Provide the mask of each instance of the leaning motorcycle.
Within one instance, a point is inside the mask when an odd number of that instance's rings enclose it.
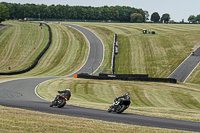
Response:
[[[111,113],[109,112],[114,112],[118,113],[118,114],[123,112],[124,111],[129,107],[130,103],[130,101],[128,100],[123,100],[117,99],[119,100],[114,100],[113,104],[111,104],[113,105],[109,107],[108,112]]]
[[[51,102],[50,107],[57,106],[59,108],[61,108],[65,106],[67,99],[68,101],[67,97],[68,96],[66,96],[61,93],[59,93],[59,96],[58,94],[54,101],[52,101],[52,104]]]

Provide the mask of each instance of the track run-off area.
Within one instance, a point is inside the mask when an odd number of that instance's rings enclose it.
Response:
[[[199,122],[195,122],[179,120],[163,118],[147,116],[127,113],[119,114],[111,114],[104,110],[95,109],[82,107],[78,106],[68,105],[62,109],[54,108],[49,108],[50,102],[42,99],[37,96],[35,89],[39,84],[52,79],[62,78],[64,77],[45,77],[41,78],[30,78],[13,80],[0,83],[0,105],[25,109],[44,112],[48,113],[64,115],[74,116],[100,120],[114,122],[136,125],[155,127],[173,129],[189,131],[195,131],[200,132],[200,126]],[[98,69],[103,62],[104,54],[104,46],[101,40],[94,33],[87,29],[76,25],[68,24],[64,24],[70,27],[74,28],[80,31],[87,39],[89,43],[89,48],[88,57],[86,61],[82,67],[75,73],[92,73]],[[74,75],[63,76],[66,77],[71,77]]]

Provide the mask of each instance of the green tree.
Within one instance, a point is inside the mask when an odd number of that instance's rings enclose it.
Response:
[[[170,15],[168,13],[164,13],[166,14],[163,14],[161,18],[161,22],[165,21],[164,22],[164,23],[168,23],[170,19]]]
[[[9,16],[8,10],[6,6],[2,4],[0,4],[0,10],[1,8],[0,13],[0,24],[2,21],[6,21],[4,20],[10,17]]]
[[[188,19],[189,23],[195,23],[196,21],[196,17],[194,15],[190,15]]]
[[[145,23],[148,19],[149,21],[149,12],[148,11],[144,11],[145,15]]]
[[[130,15],[134,13],[138,13],[142,15],[143,17],[143,23],[145,20],[145,12],[141,9],[137,9],[132,7],[124,6],[115,6],[107,7],[109,6],[97,7],[93,7],[89,6],[87,7],[79,6],[59,5],[49,5],[49,6],[42,4],[43,5],[27,4],[21,4],[11,3],[1,2],[0,4],[1,4],[5,5],[8,9],[9,14],[12,19],[34,18],[39,19],[50,19],[54,18],[59,19],[73,19],[86,20],[84,19],[93,20],[112,20],[124,22],[130,22]]]
[[[139,13],[133,13],[132,15],[131,13],[130,20],[131,18],[131,22],[138,23],[144,22],[143,21],[143,16]]]
[[[158,12],[154,12],[151,16],[151,21],[155,22],[159,22],[160,18],[160,14],[159,16]]]
[[[200,14],[196,16],[196,22],[197,20],[199,24],[200,22]]]

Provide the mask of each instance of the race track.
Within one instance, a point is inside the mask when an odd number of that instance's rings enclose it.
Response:
[[[67,105],[63,108],[50,108],[49,106],[50,102],[40,99],[35,93],[35,87],[39,84],[47,80],[53,79],[56,77],[51,77],[47,78],[38,78],[22,79],[4,82],[0,83],[0,105],[25,109],[50,113],[57,114],[88,118],[101,120],[115,122],[130,124],[137,125],[157,127],[182,130],[191,131],[200,131],[200,123],[196,122],[184,121],[178,120],[153,117],[139,115],[123,113],[124,114],[119,114],[109,113],[105,110],[101,110],[81,107],[69,105]],[[82,32],[86,37],[90,43],[90,49],[88,58],[84,66],[76,73],[82,73],[84,72],[91,73],[99,67],[102,62],[104,56],[103,49],[103,45],[101,41],[95,34],[88,30],[84,28],[78,26],[72,25],[68,25]]]
[[[190,75],[193,71],[198,65],[200,61],[200,48],[197,48],[194,52],[185,59],[175,70],[175,71],[170,74],[168,78],[173,78],[177,79],[177,81],[181,82],[185,82]]]

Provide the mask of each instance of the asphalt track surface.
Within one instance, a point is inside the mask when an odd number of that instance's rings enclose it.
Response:
[[[179,120],[154,117],[140,115],[124,113],[121,114],[109,113],[105,110],[94,109],[76,106],[71,105],[67,105],[63,108],[55,108],[57,107],[49,108],[50,102],[46,101],[38,97],[35,93],[35,89],[37,85],[43,82],[51,79],[55,79],[57,77],[50,77],[48,78],[34,78],[14,80],[0,83],[0,105],[4,106],[13,107],[31,110],[49,113],[56,114],[72,116],[78,117],[82,117],[106,121],[122,123],[136,125],[165,128],[189,131],[195,131],[200,132],[200,123],[198,122],[185,121]],[[81,31],[87,38],[90,43],[90,49],[88,59],[84,65],[77,73],[88,72],[98,69],[98,68],[101,63],[103,59],[103,45],[100,39],[94,34],[90,31],[84,28],[78,26],[72,25],[68,25]]]
[[[198,65],[200,61],[200,48],[197,48],[194,52],[187,57],[175,70],[174,72],[170,74],[168,78],[173,78],[177,79],[177,81],[181,82],[185,82],[190,75],[193,71]]]

